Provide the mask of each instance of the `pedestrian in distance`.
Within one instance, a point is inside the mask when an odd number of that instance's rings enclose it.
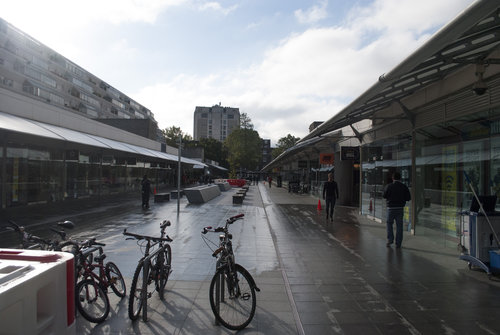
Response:
[[[396,248],[401,248],[403,237],[403,223],[404,209],[406,202],[411,200],[410,192],[407,186],[401,182],[401,174],[398,172],[394,172],[392,176],[393,182],[388,184],[385,189],[383,194],[383,198],[386,199],[387,207],[387,242],[386,246],[389,247],[394,243],[393,223],[396,222]]]
[[[149,201],[151,190],[151,185],[150,181],[147,176],[148,175],[144,175],[141,184],[142,204],[142,208],[144,209],[148,209],[149,207]]]
[[[270,175],[268,178],[269,188],[271,188],[272,184],[272,178]]]
[[[333,223],[334,206],[335,208],[336,201],[339,197],[338,185],[334,180],[333,173],[328,173],[328,181],[324,183],[323,188],[323,198],[326,204],[326,220],[330,219]]]

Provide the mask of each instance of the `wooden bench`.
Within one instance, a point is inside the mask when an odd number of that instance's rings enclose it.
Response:
[[[233,204],[241,204],[243,203],[244,195],[237,193],[233,195]]]
[[[158,193],[154,195],[154,202],[156,203],[161,202],[165,202],[170,201],[170,194],[168,193]]]

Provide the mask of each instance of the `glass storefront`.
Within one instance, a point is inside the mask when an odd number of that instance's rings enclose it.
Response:
[[[385,222],[386,218],[386,203],[382,196],[386,185],[392,181],[392,176],[393,172],[397,171],[401,173],[402,177],[401,181],[411,189],[411,138],[407,136],[402,136],[397,138],[378,142],[362,147],[363,152],[362,173],[362,199],[361,210],[363,214],[371,216]],[[406,227],[411,228],[410,212],[411,202],[405,207],[404,223]]]
[[[58,141],[33,136],[10,133],[3,136],[4,140],[0,154],[2,158],[2,164],[0,200],[3,208],[50,203],[74,199],[90,198],[108,195],[132,192],[139,192],[141,179],[146,173],[152,182],[152,187],[158,192],[169,186],[173,186],[172,181],[176,181],[176,169],[171,169],[165,160],[92,147],[80,144]]]
[[[410,209],[415,208],[415,234],[429,236],[433,241],[448,247],[456,247],[459,238],[461,214],[470,209],[473,196],[470,186],[481,196],[500,196],[500,109],[494,109],[417,130],[415,134],[415,186],[413,203],[408,203],[405,215],[405,222],[410,224]],[[381,197],[388,178],[394,169],[398,169],[402,174],[404,183],[411,187],[411,137],[393,139],[389,139],[373,143],[363,148],[362,177],[362,213],[385,222],[385,201]],[[497,200],[495,209],[500,210]]]

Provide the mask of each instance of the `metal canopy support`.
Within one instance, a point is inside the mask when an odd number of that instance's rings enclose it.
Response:
[[[360,143],[361,145],[363,142],[363,135],[352,125],[354,124],[350,124],[351,129],[352,129]]]
[[[403,104],[398,100],[397,102],[400,106],[405,114],[407,118],[411,123],[412,124],[412,128],[414,128],[415,124],[415,115]]]

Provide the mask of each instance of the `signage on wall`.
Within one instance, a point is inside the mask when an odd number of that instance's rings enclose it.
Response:
[[[333,165],[334,163],[334,154],[332,153],[320,153],[320,164],[323,165]]]
[[[360,156],[359,151],[359,147],[354,147],[342,146],[341,149],[341,160],[350,160],[359,161]]]

